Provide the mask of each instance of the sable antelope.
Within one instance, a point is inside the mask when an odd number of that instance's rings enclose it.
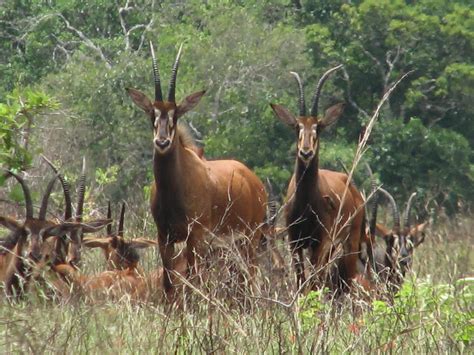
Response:
[[[153,166],[154,178],[151,195],[151,209],[158,231],[158,239],[159,249],[165,272],[163,283],[166,294],[172,298],[174,281],[172,276],[174,248],[176,242],[186,242],[186,257],[188,264],[188,274],[194,273],[197,267],[195,255],[203,245],[202,241],[205,233],[212,232],[220,236],[231,233],[235,230],[248,235],[248,241],[245,246],[244,256],[249,262],[252,275],[256,266],[255,251],[261,236],[260,225],[264,222],[267,199],[264,186],[257,176],[240,162],[233,160],[221,160],[209,161],[201,159],[196,153],[190,140],[183,129],[178,124],[178,119],[197,105],[206,91],[200,91],[188,96],[178,105],[175,99],[176,80],[182,47],[181,45],[173,66],[167,101],[163,98],[158,67],[153,48],[150,43],[155,85],[155,97],[153,103],[144,93],[128,87],[127,92],[137,106],[144,110],[151,120],[154,136],[153,142],[154,148]]]
[[[142,270],[136,267],[131,267],[121,270],[118,269],[105,271],[94,275],[85,275],[67,263],[53,266],[54,272],[62,278],[55,283],[57,290],[62,297],[70,297],[71,293],[84,296],[90,301],[117,299],[128,297],[136,301],[147,301],[159,299],[162,289],[164,274],[164,268],[159,268],[151,273],[146,273]],[[174,260],[175,266],[173,271],[185,277],[187,266],[187,261],[183,254],[179,254]]]
[[[125,203],[123,203],[120,215],[117,232],[113,233],[110,223],[107,227],[107,233],[106,237],[92,238],[86,237],[83,241],[84,246],[90,248],[100,248],[103,250],[107,263],[107,270],[123,270],[131,268],[138,268],[139,256],[137,249],[141,249],[156,246],[158,242],[144,238],[138,238],[127,240],[124,237],[124,225]],[[111,209],[109,201],[108,206],[107,218],[111,219]]]
[[[380,278],[391,287],[398,288],[401,284],[407,271],[411,268],[413,251],[417,247],[424,241],[427,222],[413,226],[411,224],[411,212],[413,200],[417,193],[412,193],[408,200],[404,215],[404,225],[401,229],[400,222],[400,215],[398,207],[395,200],[391,194],[380,186],[371,207],[372,212],[369,224],[370,234],[374,236],[377,235],[378,239],[384,242],[376,244],[375,253],[375,270]],[[390,230],[384,226],[376,223],[378,202],[379,202],[379,193],[383,194],[388,200],[390,204],[393,216],[393,228]]]
[[[60,275],[71,285],[89,299],[96,300],[102,298],[110,300],[111,296],[118,298],[129,296],[134,300],[144,301],[151,300],[155,293],[157,284],[162,284],[163,274],[163,267],[151,273],[145,273],[139,265],[139,255],[137,249],[145,248],[157,245],[156,241],[140,238],[128,240],[124,239],[124,224],[125,204],[122,205],[117,232],[113,233],[111,225],[107,225],[107,236],[103,238],[85,237],[83,241],[85,247],[92,248],[102,248],[107,262],[108,270],[91,276],[82,274],[66,264],[54,266],[54,270]],[[185,274],[187,263],[182,253],[174,259],[174,270],[181,275]],[[60,285],[59,290],[67,295],[70,287],[65,288]],[[111,210],[109,201],[107,217],[111,219]]]
[[[85,233],[90,233],[95,230],[74,229],[70,233],[69,244],[65,237],[60,238],[56,238],[56,242],[54,256],[52,260],[52,263],[57,265],[67,263],[76,268],[80,266],[81,257],[82,241]],[[42,157],[58,177],[61,183],[64,195],[65,205],[64,221],[74,221],[81,224],[83,220],[83,210],[85,194],[85,184],[86,178],[85,171],[86,167],[85,158],[83,158],[82,171],[79,180],[77,198],[77,206],[74,218],[72,216],[72,205],[70,193],[70,186],[59,171],[49,159],[42,155]],[[95,225],[105,223],[104,220],[89,221],[87,225]],[[107,219],[109,228],[112,219],[108,216]]]
[[[43,262],[50,255],[45,255],[43,242],[50,237],[57,237],[61,238],[67,233],[74,230],[82,228],[88,231],[96,231],[106,225],[108,221],[102,221],[93,225],[79,223],[65,222],[46,220],[46,216],[49,197],[53,189],[57,176],[50,181],[43,196],[38,218],[34,218],[31,193],[24,179],[15,173],[8,171],[20,184],[22,188],[25,200],[26,212],[25,221],[22,223],[12,218],[0,216],[0,224],[10,230],[11,234],[7,239],[9,259],[3,279],[7,295],[11,296],[15,294],[19,295],[22,291],[22,282],[27,282],[31,276],[33,266],[38,265]],[[29,237],[29,245],[26,258],[23,256],[24,250]]]
[[[320,93],[323,85],[331,73],[343,66],[339,65],[325,72],[318,83],[314,95],[310,115],[306,115],[304,92],[302,80],[297,73],[291,72],[298,84],[299,92],[299,117],[295,117],[288,109],[281,105],[270,104],[278,118],[295,130],[297,141],[297,153],[294,171],[287,192],[285,212],[290,244],[295,268],[298,286],[305,282],[305,274],[303,253],[304,249],[309,249],[309,260],[315,269],[318,282],[322,282],[327,269],[326,265],[334,253],[344,252],[337,262],[338,271],[332,274],[337,279],[330,282],[330,286],[342,289],[341,281],[349,285],[352,279],[356,276],[358,255],[360,251],[360,242],[365,233],[364,201],[361,195],[353,185],[348,182],[348,175],[328,170],[319,169],[319,140],[321,132],[339,118],[343,111],[344,104],[339,103],[327,109],[323,117],[318,116],[318,108]]]

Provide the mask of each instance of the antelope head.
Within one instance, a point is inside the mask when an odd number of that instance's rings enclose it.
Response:
[[[180,104],[176,104],[175,94],[177,73],[182,49],[182,44],[180,47],[173,66],[169,87],[168,97],[166,101],[163,98],[158,67],[152,43],[150,42],[155,88],[155,99],[153,103],[145,94],[135,89],[131,88],[126,89],[135,104],[147,113],[150,118],[154,133],[154,137],[153,141],[156,154],[164,155],[171,151],[175,145],[177,125],[177,119],[195,107],[205,93],[205,91],[200,91],[187,96]]]
[[[156,245],[156,242],[142,238],[140,238],[129,240],[125,240],[124,235],[124,226],[125,204],[124,202],[122,205],[117,233],[112,232],[112,225],[107,225],[107,234],[105,238],[84,238],[84,246],[91,248],[101,248],[107,261],[108,270],[120,270],[136,268],[138,265],[140,256],[137,251],[137,249],[145,248]],[[107,214],[108,218],[111,218],[111,208],[109,200]]]
[[[343,66],[339,65],[326,71],[319,81],[314,94],[310,115],[306,115],[306,110],[303,83],[299,75],[295,72],[291,72],[298,84],[299,90],[299,116],[295,117],[286,107],[276,104],[271,104],[272,109],[278,118],[283,122],[295,129],[297,140],[297,158],[307,167],[313,159],[319,155],[319,138],[322,130],[337,121],[343,111],[344,103],[339,103],[332,106],[325,111],[324,117],[318,116],[318,111],[319,99],[322,87],[325,82],[331,74]]]
[[[388,199],[390,203],[393,215],[393,221],[394,225],[390,233],[384,237],[387,244],[387,254],[390,258],[392,263],[399,267],[399,270],[402,276],[411,268],[414,248],[420,245],[424,240],[424,230],[427,224],[425,223],[412,227],[411,224],[411,211],[414,197],[417,195],[414,191],[410,196],[405,209],[403,229],[400,224],[400,214],[396,202],[390,193],[382,188],[378,188]]]
[[[55,264],[62,264],[66,262],[66,258],[68,263],[75,267],[78,267],[81,257],[81,250],[83,235],[86,233],[93,233],[112,223],[112,219],[97,219],[83,224],[83,210],[85,194],[85,182],[86,178],[85,171],[86,167],[85,158],[83,158],[82,172],[79,178],[78,195],[78,199],[76,212],[74,220],[72,217],[72,206],[69,183],[65,180],[63,176],[51,161],[44,156],[42,157],[56,174],[61,183],[64,195],[65,207],[64,220],[70,222],[83,226],[80,228],[75,228],[71,230],[69,247],[67,258],[66,255],[66,243],[65,236],[56,240],[56,246],[55,255],[52,261]]]
[[[82,228],[91,229],[98,229],[106,224],[96,227],[78,223],[46,220],[46,216],[48,200],[53,188],[57,175],[50,181],[43,197],[39,213],[38,218],[34,218],[31,193],[25,181],[18,175],[9,171],[8,173],[16,179],[20,184],[22,188],[25,200],[26,212],[26,217],[23,223],[8,217],[0,216],[0,224],[11,231],[8,241],[7,249],[11,250],[11,245],[16,245],[16,249],[9,265],[5,280],[7,294],[12,295],[17,291],[21,292],[19,280],[25,277],[25,281],[29,279],[36,267],[49,263],[51,248],[51,243],[45,243],[49,237],[53,237],[62,238],[69,232]],[[26,248],[27,237],[30,245]]]

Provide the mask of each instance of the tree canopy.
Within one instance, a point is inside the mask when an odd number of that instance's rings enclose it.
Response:
[[[112,2],[101,0],[22,1],[13,0],[2,3],[0,11],[0,163],[4,168],[28,169],[40,151],[78,170],[81,154],[90,157],[89,169],[102,172],[112,169],[117,176],[106,190],[115,199],[146,194],[151,177],[151,135],[148,119],[132,105],[125,91],[125,87],[134,87],[150,94],[153,88],[149,41],[154,44],[164,82],[168,80],[177,48],[184,42],[184,52],[178,76],[177,100],[197,90],[207,89],[206,96],[196,110],[182,119],[192,130],[209,158],[232,157],[244,162],[264,178],[271,178],[280,193],[285,190],[294,164],[294,133],[273,116],[269,103],[282,103],[297,113],[297,86],[289,71],[298,71],[304,80],[307,96],[312,92],[320,75],[334,64],[344,64],[344,70],[327,82],[322,97],[324,107],[341,100],[347,103],[343,117],[324,137],[320,147],[322,167],[341,170],[340,160],[346,165],[351,164],[360,133],[384,93],[405,73],[413,71],[397,88],[384,109],[371,139],[365,158],[370,163],[384,185],[400,198],[406,199],[412,191],[421,192],[426,203],[432,201],[453,211],[473,203],[474,164],[472,151],[474,132],[474,66],[472,59],[474,40],[474,9],[469,1],[423,0],[417,2],[378,0],[350,1],[165,1],[149,0]],[[358,184],[366,177],[361,168],[355,178]],[[25,137],[34,136],[25,146]]]

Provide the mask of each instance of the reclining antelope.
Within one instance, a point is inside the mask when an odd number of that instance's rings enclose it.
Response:
[[[3,260],[2,265],[2,281],[5,285],[5,291],[8,296],[21,295],[36,269],[49,263],[52,258],[50,245],[47,238],[63,238],[69,232],[81,229],[85,232],[94,232],[105,226],[110,221],[104,220],[93,221],[87,224],[67,221],[54,221],[46,219],[49,198],[57,178],[56,174],[49,183],[43,196],[38,218],[34,218],[34,214],[32,199],[30,190],[26,183],[22,177],[12,172],[7,172],[12,176],[20,183],[24,195],[26,211],[25,221],[23,223],[12,218],[4,216],[0,216],[0,224],[12,231],[3,244],[4,250],[1,251]]]
[[[69,296],[71,292],[80,294],[90,301],[118,299],[128,297],[136,301],[149,301],[155,299],[158,292],[156,285],[162,283],[163,273],[162,268],[146,274],[139,264],[139,258],[138,249],[156,246],[157,242],[143,238],[125,239],[124,234],[124,226],[125,204],[123,204],[121,209],[117,232],[113,232],[110,223],[107,227],[107,235],[103,237],[85,237],[83,241],[85,248],[101,248],[104,254],[108,270],[94,275],[85,275],[76,270],[68,264],[56,265],[53,270],[64,278],[68,286],[63,286],[58,290],[65,296]],[[186,259],[180,254],[175,262],[177,266],[176,271],[184,276],[186,268]],[[111,219],[112,215],[109,201],[108,207],[107,218]]]
[[[334,258],[334,254],[340,253],[342,245],[342,254],[335,262],[337,270],[331,272],[334,279],[328,283],[332,288],[343,289],[345,284],[350,285],[352,279],[356,277],[358,256],[360,252],[360,241],[365,238],[364,200],[355,187],[348,182],[348,175],[319,168],[319,141],[321,132],[336,121],[342,113],[344,104],[339,103],[327,109],[323,117],[318,116],[319,97],[324,83],[331,74],[343,66],[339,65],[325,72],[318,83],[314,94],[310,115],[306,115],[306,107],[302,80],[297,73],[292,73],[298,83],[299,93],[299,117],[295,117],[288,109],[281,105],[270,104],[278,118],[295,130],[297,143],[297,153],[294,171],[287,191],[285,213],[289,237],[289,241],[296,273],[298,287],[305,283],[304,250],[309,249],[309,260],[315,271],[316,284],[327,283],[328,262]]]
[[[85,167],[85,157],[83,160],[82,169],[77,190],[77,206],[74,218],[72,216],[72,204],[69,183],[64,178],[55,165],[48,159],[44,156],[42,156],[43,160],[47,163],[58,177],[60,181],[63,191],[65,204],[64,219],[66,221],[74,221],[80,224],[83,220],[83,213],[85,193],[86,188],[85,184],[86,180]],[[84,231],[80,229],[71,230],[69,241],[64,238],[58,238],[55,242],[55,249],[52,264],[63,264],[67,262],[74,267],[79,267],[81,258],[82,239],[84,235]]]
[[[250,266],[251,276],[256,271],[255,250],[261,236],[260,226],[264,222],[267,199],[264,186],[258,177],[240,162],[233,160],[203,160],[195,152],[192,141],[178,124],[178,119],[197,105],[206,91],[199,91],[188,96],[178,105],[175,98],[176,80],[182,47],[179,50],[172,71],[167,100],[163,98],[158,67],[153,48],[150,43],[155,85],[155,96],[153,101],[136,89],[128,88],[127,91],[134,103],[149,116],[153,130],[153,165],[154,179],[151,196],[151,209],[158,231],[158,245],[165,272],[163,283],[167,295],[172,299],[175,280],[172,272],[176,267],[173,262],[175,243],[186,242],[186,255],[188,274],[194,274],[197,270],[197,261],[196,256],[201,255],[200,250],[203,246],[204,234],[211,232],[219,236],[227,235],[237,230],[248,236],[243,253]]]
[[[398,289],[402,283],[407,271],[411,269],[413,253],[414,249],[420,245],[425,239],[425,229],[428,223],[427,222],[419,224],[413,226],[411,222],[411,213],[413,201],[417,193],[412,193],[409,198],[404,213],[403,223],[403,229],[400,224],[400,213],[396,201],[390,193],[381,187],[373,194],[373,201],[371,205],[371,215],[369,225],[370,233],[376,241],[376,246],[374,251],[375,265],[375,269],[380,281],[391,289]],[[379,195],[385,196],[388,200],[391,207],[393,218],[393,227],[391,230],[383,225],[376,223],[378,205],[380,200]]]

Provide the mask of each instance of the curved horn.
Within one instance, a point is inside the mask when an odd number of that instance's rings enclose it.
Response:
[[[45,160],[45,161],[52,169],[59,179],[63,189],[65,204],[65,212],[64,217],[65,221],[68,221],[72,216],[72,205],[70,193],[70,188],[69,183],[65,180],[63,175],[59,173],[59,170],[54,166],[52,162],[43,155],[40,156]]]
[[[172,70],[172,72],[169,87],[168,101],[171,102],[175,102],[175,97],[176,81],[180,58],[182,52],[183,44],[181,44],[174,64]]]
[[[108,204],[107,215],[107,219],[111,219],[112,215],[111,210],[111,204],[109,199]],[[110,236],[112,233],[112,225],[111,223],[107,225],[106,230],[107,236]]]
[[[301,116],[305,116],[306,114],[306,110],[305,101],[303,84],[301,79],[297,72],[290,72],[290,74],[294,76],[298,84],[299,92],[299,115]]]
[[[22,188],[24,194],[26,211],[26,219],[34,218],[33,217],[33,206],[32,202],[31,193],[24,179],[15,173],[9,170],[6,171],[15,178],[20,184]]]
[[[399,212],[398,207],[393,197],[389,192],[384,189],[380,187],[379,190],[380,191],[387,197],[390,202],[392,209],[394,224],[393,231],[395,234],[399,234],[400,230],[400,216]]]
[[[49,198],[51,194],[55,184],[57,177],[57,173],[50,181],[48,184],[42,199],[41,205],[38,218],[39,220],[44,221],[46,218],[47,209],[48,205]]]
[[[163,97],[162,95],[160,78],[158,66],[157,61],[155,55],[154,48],[152,43],[150,40],[150,47],[152,58],[153,73],[154,77],[155,89],[155,101],[163,101]]]
[[[78,195],[78,201],[76,213],[76,218],[75,218],[77,222],[81,222],[82,221],[83,209],[85,193],[85,188],[86,172],[85,174],[86,166],[86,161],[85,157],[83,157],[83,161],[82,170],[81,174],[79,178]]]
[[[369,222],[369,230],[371,235],[374,236],[376,232],[376,224],[377,216],[378,204],[380,196],[378,190],[377,184],[374,178],[371,181],[371,187],[372,195],[370,203],[370,208],[371,214]]]
[[[417,193],[415,192],[413,192],[410,196],[408,201],[406,207],[404,218],[404,229],[407,235],[410,230],[410,214],[413,201],[413,200]]]
[[[316,88],[315,93],[313,97],[313,101],[311,111],[311,116],[317,116],[318,112],[319,99],[320,95],[323,85],[330,75],[337,70],[343,67],[343,65],[341,64],[337,66],[332,68],[325,72],[319,81]]]
[[[117,235],[118,233],[118,236],[123,238],[124,232],[124,224],[125,206],[125,202],[123,202],[122,205],[119,222],[118,230]]]

